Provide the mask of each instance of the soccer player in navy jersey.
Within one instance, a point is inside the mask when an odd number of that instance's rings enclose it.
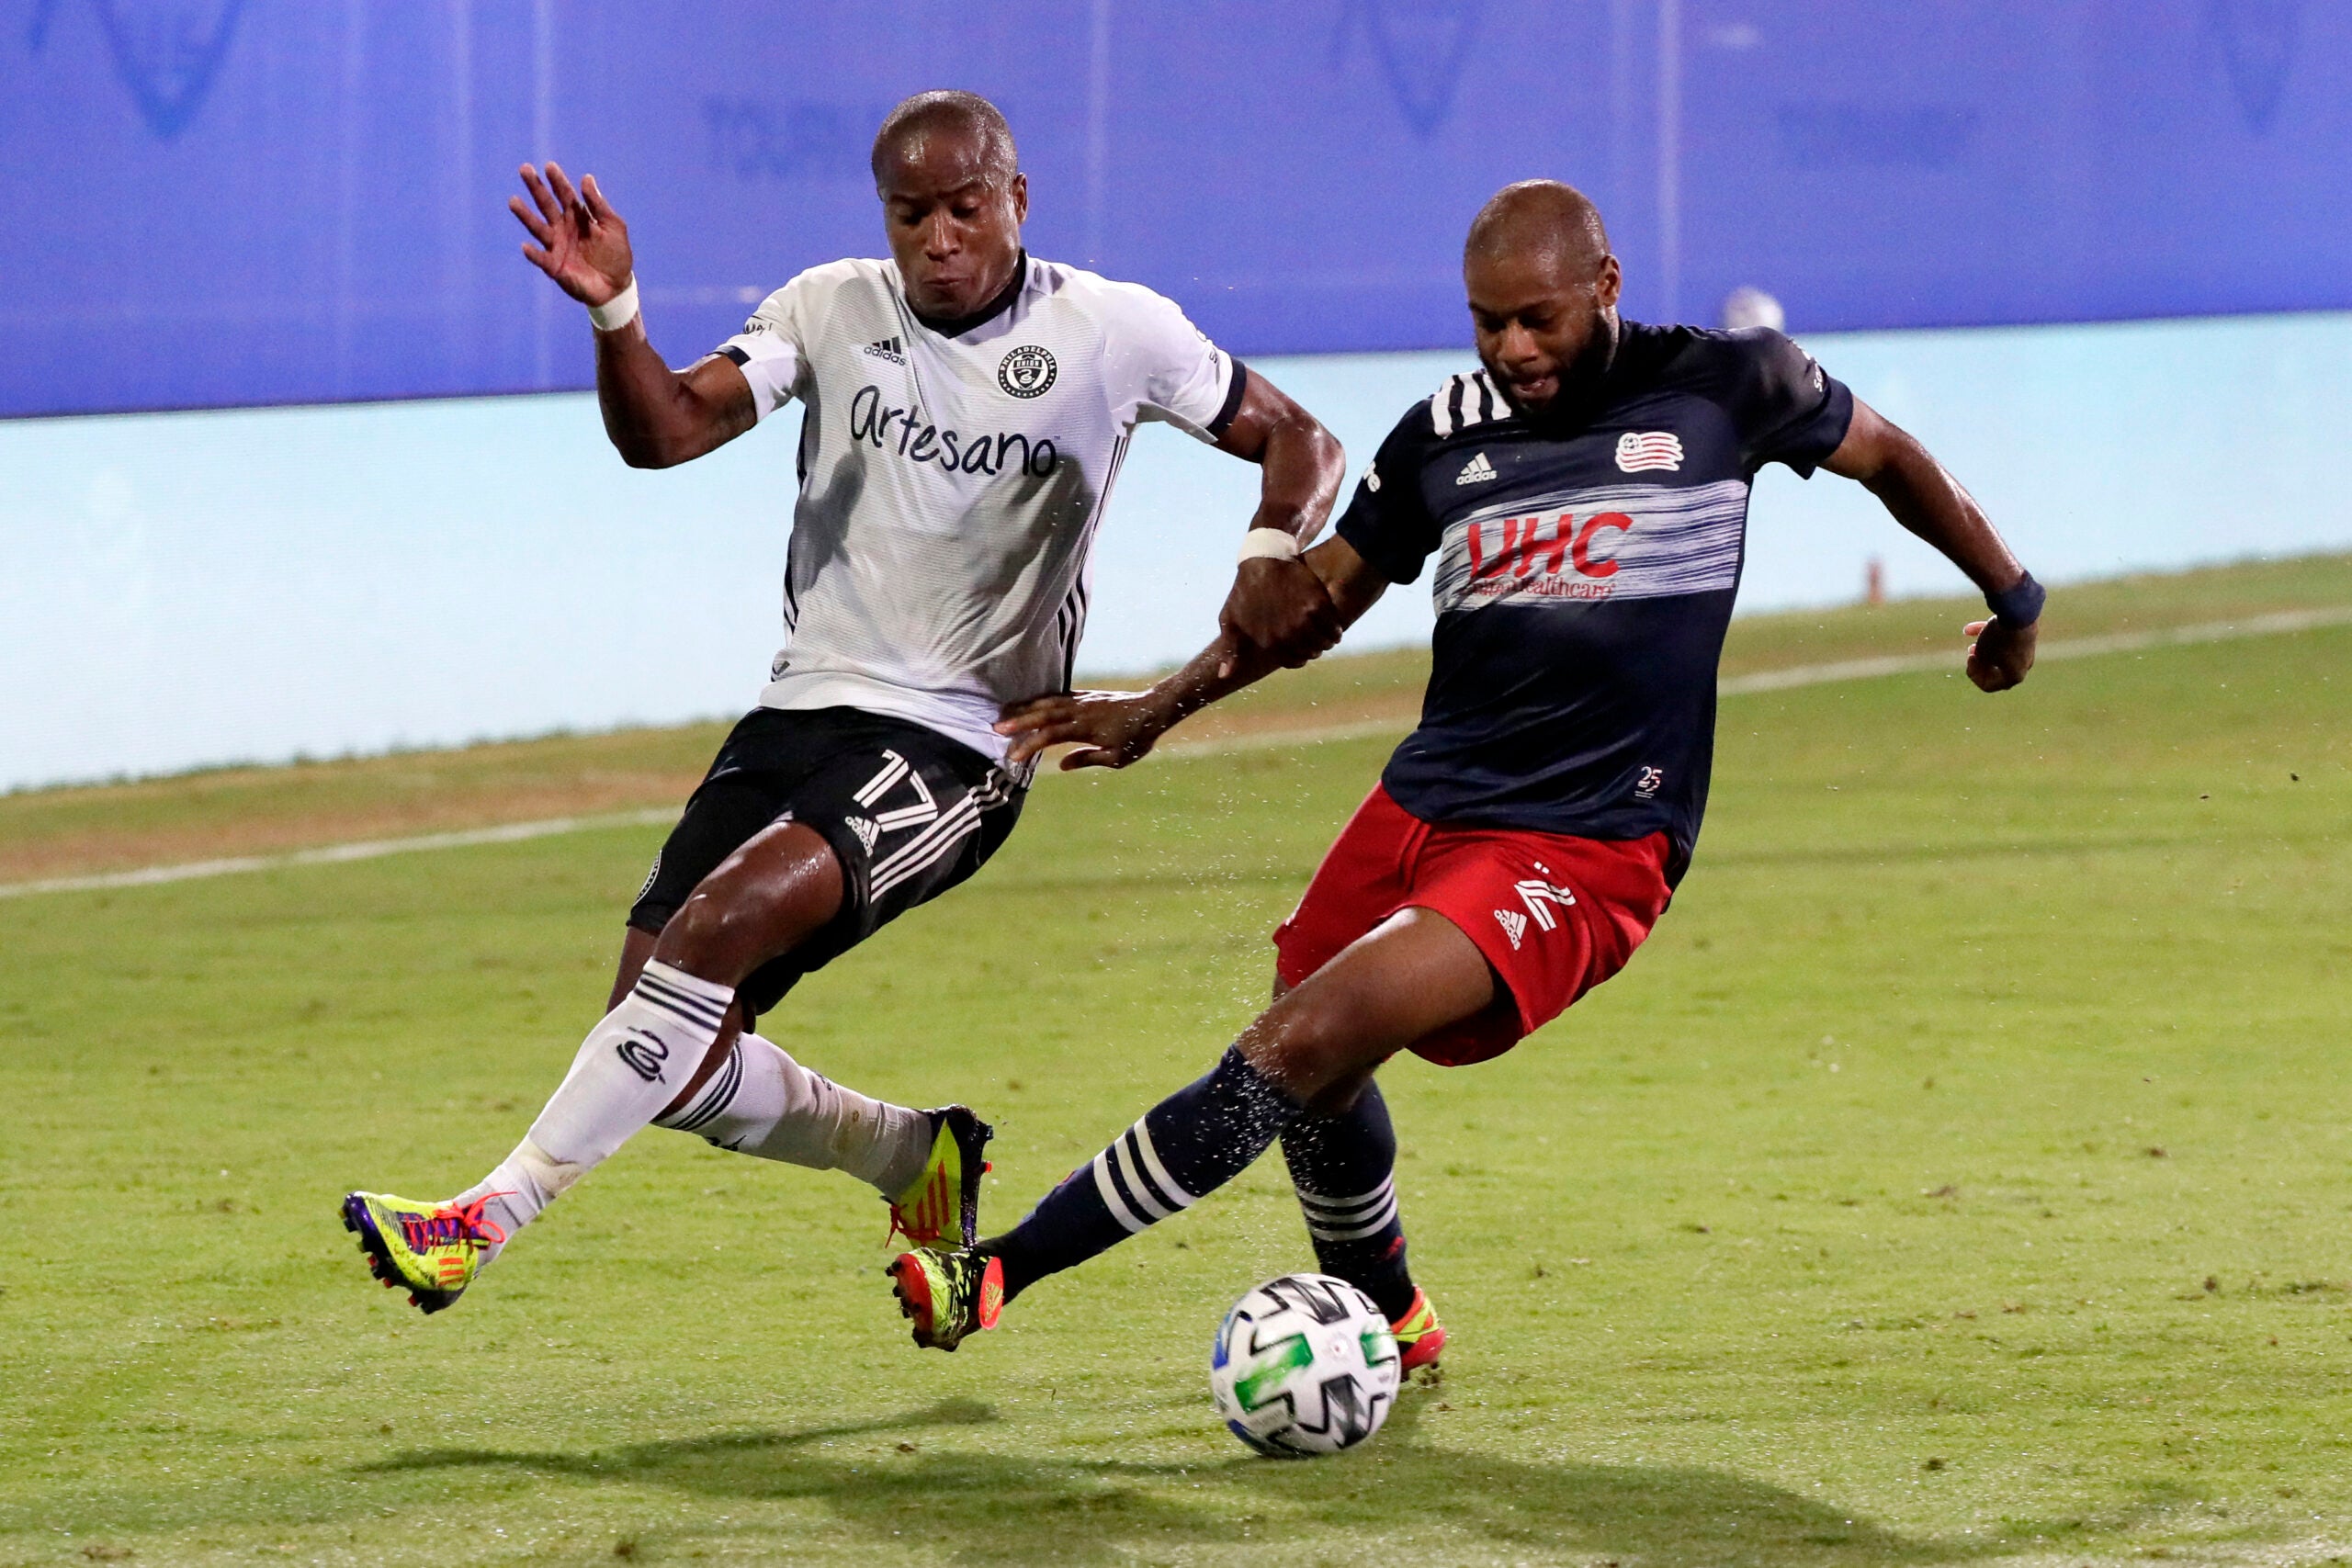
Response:
[[[1435,558],[1433,665],[1421,719],[1328,854],[1297,908],[1276,932],[1277,996],[1206,1075],[1156,1105],[1006,1234],[963,1249],[917,1248],[889,1267],[917,1343],[952,1349],[1021,1291],[1198,1201],[1281,1141],[1321,1269],[1363,1289],[1394,1322],[1406,1370],[1435,1360],[1445,1333],[1410,1277],[1392,1176],[1396,1143],[1374,1073],[1400,1049],[1451,1066],[1497,1056],[1622,968],[1661,915],[1690,860],[1709,784],[1718,663],[1738,580],[1750,483],[1767,462],[1853,478],[1984,590],[1991,614],[1968,626],[1967,674],[1986,693],[2016,686],[2031,666],[2042,593],[1968,494],[1916,440],[1883,419],[1780,333],[1650,326],[1618,317],[1622,276],[1596,209],[1568,186],[1535,180],[1505,187],[1476,216],[1465,246],[1464,276],[1482,370],[1455,377],[1406,414],[1378,450],[1331,538],[1306,556],[1347,623]],[[1075,693],[1016,706],[1002,726],[1021,756],[1077,741],[1062,766],[1125,766],[1182,717],[1269,671],[1266,659],[1223,640],[1144,694]]]

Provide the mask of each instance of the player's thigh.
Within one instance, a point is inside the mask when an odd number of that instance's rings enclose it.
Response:
[[[839,751],[797,784],[787,803],[793,823],[820,836],[831,847],[841,871],[841,901],[834,919],[804,942],[755,971],[738,990],[755,1015],[774,1006],[798,978],[839,957],[909,910],[947,891],[973,874],[1005,840],[1018,818],[1022,796],[998,767],[976,752],[912,724],[873,716],[843,734]]]
[[[786,818],[775,821],[746,840],[703,878],[658,938],[655,955],[705,977],[732,985],[768,960],[800,945],[831,923],[843,906],[843,869],[830,842],[808,825]]]
[[[1402,905],[1410,887],[1410,863],[1429,829],[1396,806],[1382,787],[1375,785],[1325,853],[1298,905],[1272,935],[1277,953],[1276,999],[1383,922]]]
[[[697,788],[660,851],[630,909],[627,922],[632,931],[657,939],[706,878],[752,839],[774,825],[788,810],[793,777],[764,773],[738,771],[709,779]],[[630,949],[625,946],[623,963],[628,963]]]
[[[1422,1037],[1478,1015],[1495,1002],[1498,984],[1485,954],[1452,920],[1431,909],[1413,908],[1398,911],[1286,992],[1245,1032],[1240,1044],[1252,1062],[1294,1095],[1310,1100],[1338,1089]]]

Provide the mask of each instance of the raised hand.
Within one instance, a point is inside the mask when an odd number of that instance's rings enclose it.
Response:
[[[1151,692],[1080,691],[1046,695],[1009,705],[995,729],[1012,739],[1007,759],[1018,765],[1056,745],[1076,742],[1080,749],[1065,755],[1059,765],[1063,771],[1093,766],[1122,768],[1144,757],[1170,725],[1162,701]]]
[[[531,200],[511,196],[508,206],[536,243],[522,245],[523,255],[576,299],[592,307],[608,303],[628,285],[633,273],[633,258],[626,224],[605,200],[593,175],[585,176],[577,192],[560,167],[549,161],[543,173],[526,163],[519,171]]]
[[[1984,692],[1995,693],[2010,689],[2022,682],[2034,661],[2038,622],[2019,628],[1996,618],[1968,623],[1963,633],[1978,640],[1972,643],[1967,652],[1966,671],[1973,682]]]

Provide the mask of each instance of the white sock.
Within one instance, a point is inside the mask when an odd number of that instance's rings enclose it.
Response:
[[[754,1033],[740,1036],[729,1059],[714,1073],[691,1102],[658,1124],[701,1136],[715,1146],[816,1169],[842,1169],[894,1199],[919,1177],[933,1141],[930,1119],[922,1111],[874,1100],[843,1088],[797,1063],[780,1048]]]
[[[461,1204],[485,1199],[484,1215],[499,1224],[508,1238],[662,1111],[690,1078],[714,1041],[733,998],[733,990],[657,961],[647,964],[632,991],[589,1032],[570,1071],[520,1145],[489,1177],[454,1200]]]

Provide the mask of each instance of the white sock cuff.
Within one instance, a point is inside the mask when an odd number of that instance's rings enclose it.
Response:
[[[649,962],[641,971],[631,996],[708,1036],[716,1035],[735,996],[734,988],[695,976],[658,960]]]

